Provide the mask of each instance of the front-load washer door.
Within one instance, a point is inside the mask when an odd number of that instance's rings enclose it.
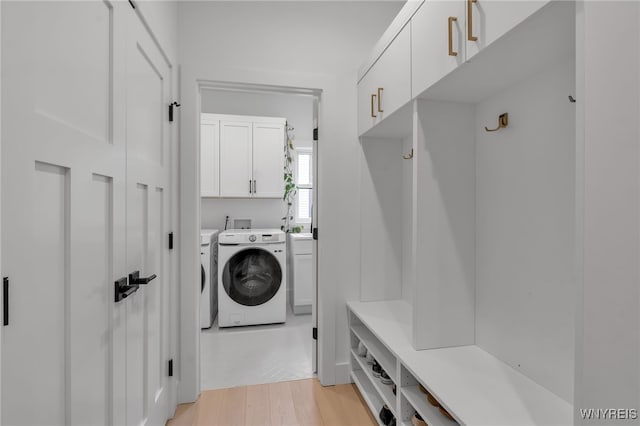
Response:
[[[257,306],[265,303],[274,297],[282,285],[282,270],[276,257],[268,251],[256,248],[249,248],[238,252],[231,257],[224,266],[222,277],[223,288],[229,297],[238,304],[249,306]]]

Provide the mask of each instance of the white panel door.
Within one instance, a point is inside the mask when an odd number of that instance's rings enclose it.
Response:
[[[270,123],[253,123],[253,196],[264,198],[282,198],[284,194],[284,145],[285,141],[284,124]]]
[[[128,3],[89,1],[85,2],[3,2],[2,52],[3,56],[2,201],[2,262],[4,275],[9,279],[8,324],[2,327],[2,425],[111,425],[124,423],[125,399],[124,307],[114,304],[114,281],[125,275],[125,178],[124,99],[123,92],[125,16],[129,11]]]
[[[511,1],[487,0],[477,0],[475,3],[470,0],[465,0],[467,17],[466,24],[467,28],[466,33],[466,59],[468,60],[481,50],[499,38],[545,5],[549,3],[549,0],[533,0]]]
[[[219,120],[209,119],[206,114],[202,114],[200,126],[200,155],[201,197],[217,197],[220,195],[219,174],[220,157],[219,156]]]
[[[165,242],[168,234],[169,206],[168,202],[170,134],[168,126],[167,109],[170,102],[170,88],[171,76],[169,66],[144,26],[132,10],[128,21],[126,88],[127,92],[126,123],[127,161],[126,199],[126,234],[127,270],[128,274],[139,274],[140,284],[139,290],[123,302],[126,306],[127,326],[126,346],[127,374],[126,388],[127,392],[126,425],[153,425],[164,424],[168,406],[168,378],[167,373],[169,325],[166,320],[169,316],[167,301],[168,289],[168,247]],[[136,284],[129,275],[129,284]]]
[[[253,194],[252,164],[252,136],[253,130],[251,122],[227,121],[220,121],[220,197],[249,197]]]
[[[411,20],[411,36],[412,98],[417,96],[465,61],[465,4],[463,0],[454,1],[425,1]]]

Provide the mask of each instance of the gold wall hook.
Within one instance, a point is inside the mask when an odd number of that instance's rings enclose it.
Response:
[[[504,113],[498,116],[498,127],[494,129],[490,129],[485,126],[485,131],[490,132],[494,132],[502,128],[506,128],[508,125],[508,113]]]
[[[414,152],[412,147],[410,154],[405,156],[403,154],[403,159],[408,160],[413,158]]]

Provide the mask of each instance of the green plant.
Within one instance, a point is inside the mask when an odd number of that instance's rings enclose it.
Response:
[[[298,188],[294,180],[292,168],[292,151],[295,150],[290,132],[294,130],[293,127],[289,127],[287,122],[286,131],[286,142],[284,150],[284,182],[285,186],[283,198],[286,204],[286,215],[282,219],[281,230],[288,233],[298,233],[302,231],[302,226],[292,226],[291,222],[294,218],[292,212],[294,203]]]

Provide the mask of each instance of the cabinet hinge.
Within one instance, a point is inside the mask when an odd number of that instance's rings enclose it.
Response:
[[[317,228],[313,228],[313,233],[312,231],[313,236],[313,240],[318,240],[318,228],[316,227]]]
[[[317,327],[314,327],[312,331],[312,334],[313,340],[317,340],[318,334],[318,332]]]
[[[174,233],[172,232],[171,231],[168,235],[168,249],[171,250],[173,249],[174,245]]]
[[[168,362],[168,376],[171,377],[173,376],[173,359],[170,359]]]
[[[134,0],[128,0],[128,1],[130,5],[133,9],[136,9],[136,7],[133,1]]]
[[[313,129],[313,139],[314,141],[318,141],[318,133],[319,131],[317,127]]]
[[[4,276],[3,281],[3,326],[7,326],[9,323],[9,278]]]
[[[182,106],[177,102],[174,102],[170,104],[169,105],[169,122],[173,122],[174,120],[174,107],[178,107]]]

